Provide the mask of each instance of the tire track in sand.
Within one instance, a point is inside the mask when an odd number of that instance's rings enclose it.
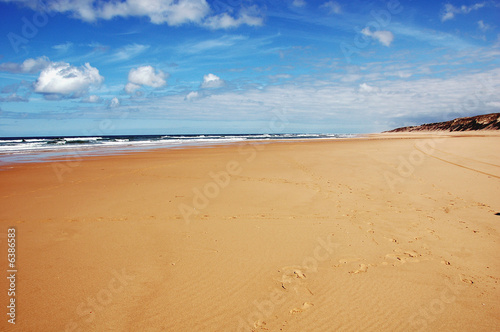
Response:
[[[489,173],[470,167],[460,164],[438,157],[432,154],[426,152],[420,149],[416,146],[414,146],[415,149],[430,157],[450,164],[456,166],[466,169],[485,175],[493,177],[500,179],[500,176]],[[496,166],[498,165],[494,165],[492,166]],[[462,158],[464,157],[459,157]],[[471,158],[466,158],[469,159]]]

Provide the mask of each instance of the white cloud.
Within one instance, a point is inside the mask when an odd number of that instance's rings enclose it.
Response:
[[[407,71],[398,71],[396,72],[389,72],[385,73],[384,72],[385,76],[395,76],[401,78],[408,78],[412,76],[413,74]]]
[[[340,14],[342,11],[342,9],[339,3],[335,1],[327,1],[329,2],[325,2],[322,6],[321,4],[320,8],[324,8],[328,10],[329,14]]]
[[[109,103],[109,107],[111,108],[115,108],[120,106],[120,101],[117,97],[113,97],[110,101]]]
[[[443,22],[447,20],[449,20],[453,18],[454,18],[454,13],[452,12],[447,11],[442,15],[441,20]]]
[[[215,16],[209,17],[204,21],[203,25],[211,29],[225,29],[234,28],[238,27],[242,25],[257,26],[263,25],[263,18],[259,14],[255,6],[241,11],[238,17],[234,18],[227,13],[223,13]]]
[[[403,24],[392,22],[390,26],[392,31],[398,36],[403,36],[413,38],[420,42],[423,42],[439,48],[443,47],[455,50],[459,50],[473,47],[477,47],[465,39],[457,36],[456,34],[425,28],[427,29],[418,28]]]
[[[201,53],[223,48],[228,48],[240,42],[248,39],[249,38],[239,35],[224,35],[224,36],[214,39],[203,40],[203,41],[192,43],[184,43],[179,46],[179,52],[186,53]]]
[[[42,71],[33,86],[35,92],[48,95],[57,95],[63,97],[79,97],[87,93],[90,87],[100,85],[104,80],[97,69],[93,67],[88,63],[80,67],[71,66],[70,64],[62,62],[58,62],[56,63],[52,63],[44,69]]]
[[[123,61],[128,60],[146,51],[151,46],[147,45],[135,44],[131,44],[123,47],[117,50],[110,58],[110,62],[117,61]]]
[[[289,74],[278,74],[274,75],[270,75],[268,76],[270,80],[275,81],[275,80],[288,79],[292,78],[293,77]]]
[[[484,103],[488,106],[499,109],[500,111],[500,101],[492,101],[490,102],[489,102]]]
[[[191,91],[185,98],[185,100],[190,101],[194,100],[200,97],[199,93],[196,91]]]
[[[140,89],[141,86],[133,83],[127,83],[124,88],[125,92],[129,94],[133,94],[136,90]]]
[[[88,22],[94,22],[100,19],[109,20],[118,17],[147,17],[153,24],[167,24],[171,26],[177,26],[192,23],[208,27],[214,29],[236,27],[243,24],[254,25],[262,25],[262,17],[250,15],[247,11],[242,11],[235,19],[228,13],[223,13],[216,16],[210,16],[212,10],[207,0],[134,0],[112,1],[88,0],[58,0],[56,1],[44,2],[44,10],[51,12],[62,13],[66,13],[78,19]],[[37,11],[38,1],[33,0],[1,0],[8,2],[16,2]]]
[[[489,24],[484,23],[484,22],[485,21],[481,20],[476,23],[478,23],[478,27],[484,32],[492,28]]]
[[[389,47],[392,42],[394,38],[394,36],[392,32],[388,31],[379,30],[372,32],[368,26],[361,31],[361,33],[365,35],[373,38],[377,40],[384,45],[388,47]]]
[[[99,96],[95,95],[91,95],[86,98],[82,99],[82,102],[87,103],[97,103],[101,102],[101,98]]]
[[[13,93],[6,97],[0,97],[0,102],[28,102],[28,99],[25,97],[21,96],[16,93]]]
[[[128,82],[125,87],[125,91],[130,94],[141,88],[141,86],[147,86],[157,88],[164,86],[166,83],[167,74],[160,70],[156,70],[151,66],[141,66],[141,67],[130,69],[128,77]]]
[[[371,86],[366,83],[363,83],[359,85],[359,91],[362,93],[371,93],[378,92],[379,90],[378,88]]]
[[[129,82],[140,85],[144,85],[156,88],[163,86],[167,83],[165,80],[166,76],[164,72],[160,70],[156,70],[151,66],[142,66],[137,68],[130,70],[128,78]]]
[[[63,44],[54,45],[52,48],[61,52],[67,52],[73,45],[73,43],[69,42],[67,42]]]
[[[483,3],[477,3],[473,5],[469,6],[463,5],[460,7],[456,7],[450,3],[446,4],[445,5],[444,9],[441,16],[441,21],[443,22],[454,18],[456,14],[467,14],[474,10],[478,10],[486,5],[483,1]]]
[[[5,71],[13,73],[25,73],[32,74],[37,73],[48,66],[51,62],[45,55],[36,59],[30,58],[19,64],[10,62],[0,64],[0,71]]]
[[[205,75],[204,76],[202,85],[201,83],[201,88],[218,88],[224,86],[225,82],[217,76],[213,74],[209,73],[211,74]]]
[[[78,18],[85,21],[92,22],[98,19],[111,19],[117,17],[127,17],[131,16],[144,17],[148,17],[152,23],[159,24],[166,23],[173,26],[191,22],[199,23],[211,10],[206,0],[181,0],[177,1],[169,0],[126,0],[122,2],[104,2],[92,0],[66,0],[49,3],[48,6],[53,12],[69,13]]]
[[[484,1],[483,3],[478,3],[471,6],[467,6],[463,5],[461,7],[461,11],[464,13],[469,13],[473,10],[477,10],[485,6],[485,5]]]

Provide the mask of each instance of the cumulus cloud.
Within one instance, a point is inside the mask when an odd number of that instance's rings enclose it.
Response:
[[[61,0],[44,3],[44,10],[51,12],[66,13],[78,19],[88,22],[94,22],[100,19],[109,20],[118,17],[147,17],[153,24],[167,24],[171,26],[193,23],[214,29],[234,27],[244,24],[253,25],[258,25],[262,24],[262,19],[247,13],[241,12],[237,19],[226,13],[210,17],[212,10],[207,0],[135,0],[113,1],[87,0]],[[35,10],[37,6],[38,1],[30,0],[2,0],[8,2],[15,2]]]
[[[117,97],[113,97],[109,102],[109,107],[111,108],[115,108],[120,106],[120,101]]]
[[[456,14],[467,14],[471,12],[472,11],[477,10],[484,7],[486,5],[483,1],[483,3],[477,3],[473,5],[469,6],[463,5],[460,7],[456,7],[450,3],[446,4],[445,3],[444,9],[441,16],[441,20],[442,22],[453,19],[454,18]]]
[[[133,83],[127,83],[124,89],[127,94],[133,94],[136,90],[140,89],[141,86]]]
[[[62,62],[58,62],[56,63],[52,63],[42,70],[38,78],[33,86],[35,92],[47,95],[51,97],[55,96],[60,97],[65,97],[76,98],[88,93],[90,87],[100,85],[104,80],[97,69],[93,67],[88,63],[80,67],[71,66],[70,64]]]
[[[127,17],[131,16],[148,17],[152,23],[159,24],[166,23],[173,26],[191,22],[199,22],[209,13],[210,8],[206,0],[181,0],[177,1],[169,0],[128,0],[122,1],[104,2],[93,0],[66,0],[64,1],[55,1],[47,4],[47,8],[52,12],[68,13],[75,17],[84,21],[92,22],[98,19],[111,19],[117,17]],[[22,1],[26,3],[29,1]]]
[[[201,84],[201,88],[218,88],[224,86],[225,82],[217,76],[213,74],[209,73],[208,75],[204,75],[203,79],[203,83]]]
[[[361,31],[362,35],[363,34],[370,37],[375,39],[385,46],[389,47],[392,42],[394,38],[394,36],[392,32],[379,30],[372,32],[368,26]]]
[[[342,11],[341,7],[339,3],[335,1],[327,1],[329,2],[325,2],[322,6],[321,4],[320,8],[325,8],[328,12],[330,14],[340,14]]]
[[[45,55],[36,59],[30,58],[21,63],[8,62],[0,64],[0,71],[4,71],[14,73],[25,73],[32,74],[37,73],[48,66],[51,62]]]
[[[143,86],[147,86],[157,88],[164,86],[166,83],[167,74],[160,70],[156,70],[151,66],[143,66],[136,68],[130,69],[128,77],[128,82],[125,87],[125,91],[130,94],[134,93],[135,91],[139,89]]]

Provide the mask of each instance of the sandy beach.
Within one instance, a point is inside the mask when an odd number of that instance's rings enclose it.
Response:
[[[16,325],[7,323],[9,279],[2,278],[0,296],[3,310],[0,331],[483,331],[500,330],[500,135],[495,133],[449,134],[425,134],[383,134],[351,139],[235,144],[198,148],[166,149],[121,155],[69,159],[65,161],[11,165],[0,171],[0,231],[1,267],[7,277],[7,230],[14,226],[16,235]]]

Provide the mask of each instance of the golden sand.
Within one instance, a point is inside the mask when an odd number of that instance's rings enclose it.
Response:
[[[488,331],[500,330],[500,183],[500,136],[493,134],[445,135],[425,134],[387,135],[354,139],[231,145],[206,148],[166,149],[126,155],[85,158],[48,163],[15,165],[0,172],[0,239],[1,269],[7,271],[7,228],[15,226],[17,243],[16,326],[7,323],[8,279],[0,281],[0,299],[3,309],[0,330],[7,331],[302,331]]]

